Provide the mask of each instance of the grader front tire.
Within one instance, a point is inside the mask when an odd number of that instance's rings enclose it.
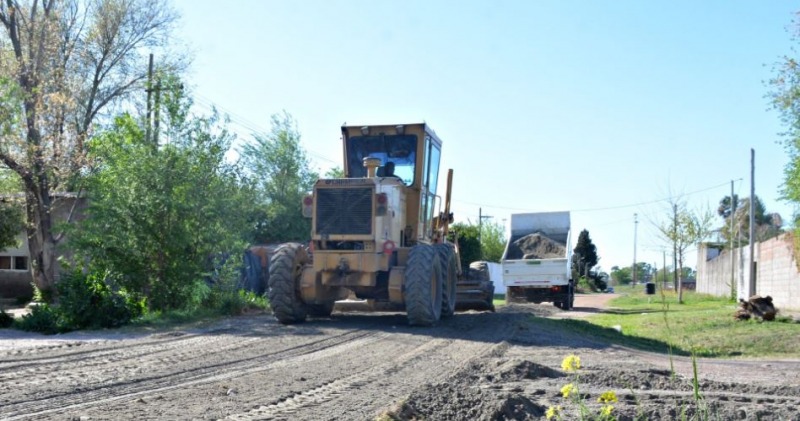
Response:
[[[275,252],[270,262],[269,269],[269,291],[268,295],[273,313],[277,320],[283,324],[303,323],[306,319],[307,310],[299,295],[299,284],[303,266],[310,261],[307,253],[301,244],[289,243],[280,246]]]
[[[405,271],[405,299],[407,316],[410,325],[427,326],[435,324],[441,318],[442,306],[442,277],[440,273],[441,268],[438,256],[433,246],[424,244],[420,244],[413,247],[409,253],[408,261]]]

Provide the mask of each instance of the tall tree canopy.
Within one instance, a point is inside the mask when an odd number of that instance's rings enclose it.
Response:
[[[177,14],[161,0],[18,0],[5,0],[0,5],[0,114],[0,163],[20,176],[26,198],[27,235],[35,283],[40,289],[50,289],[59,273],[55,250],[61,238],[55,231],[51,211],[54,206],[54,191],[76,190],[77,177],[86,165],[86,141],[91,136],[93,123],[107,111],[129,99],[134,91],[144,92],[147,69],[146,53],[160,51],[168,45]],[[180,59],[175,59],[173,69],[181,66]]]
[[[579,275],[586,276],[588,275],[588,271],[598,263],[600,259],[597,253],[597,250],[590,237],[588,230],[584,229],[579,234],[576,246],[574,249],[573,268]]]
[[[733,237],[735,248],[749,243],[750,209],[750,197],[740,199],[734,194],[732,207],[730,195],[721,198],[717,213],[726,221],[720,230],[727,243]],[[783,221],[780,214],[767,212],[766,207],[756,194],[754,204],[755,237],[757,241],[763,241],[776,236],[782,232]],[[731,218],[733,218],[733,227],[731,227]]]
[[[184,308],[199,304],[205,286],[204,275],[211,270],[210,258],[214,257],[239,256],[249,239],[251,224],[252,193],[239,168],[224,159],[233,138],[215,116],[186,118],[189,103],[185,101],[181,107],[179,94],[164,117],[170,142],[157,147],[146,139],[145,129],[130,116],[124,115],[116,119],[114,126],[90,141],[90,155],[96,162],[93,172],[86,178],[90,198],[87,216],[71,233],[71,242],[79,257],[88,263],[88,270],[118,281],[119,286],[146,299],[147,304],[154,309]]]
[[[256,242],[273,243],[289,241],[304,241],[310,238],[311,229],[310,220],[302,216],[302,200],[305,195],[310,193],[318,177],[317,173],[311,170],[309,160],[305,151],[300,144],[301,137],[295,121],[290,114],[285,112],[271,116],[271,133],[256,136],[242,147],[241,154],[243,163],[256,183],[259,193],[259,214],[256,226]]]

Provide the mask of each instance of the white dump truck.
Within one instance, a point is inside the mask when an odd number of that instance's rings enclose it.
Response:
[[[511,214],[511,233],[502,258],[502,270],[507,302],[551,302],[560,309],[569,310],[573,307],[574,297],[574,283],[571,276],[571,262],[573,250],[571,243],[570,212],[543,212]]]

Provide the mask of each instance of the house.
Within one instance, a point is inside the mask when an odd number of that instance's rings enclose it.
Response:
[[[32,297],[33,293],[31,265],[31,261],[28,249],[27,236],[25,232],[21,232],[18,236],[17,246],[0,251],[0,298],[16,298],[20,297],[27,298]],[[54,223],[65,222],[74,210],[72,221],[82,219],[86,205],[86,198],[73,193],[55,193],[53,197],[53,207]],[[22,195],[7,195],[0,198],[20,201]],[[59,255],[64,256],[71,254],[63,249]]]

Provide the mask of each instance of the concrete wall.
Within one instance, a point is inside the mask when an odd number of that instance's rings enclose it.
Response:
[[[794,244],[792,234],[784,234],[772,239],[755,244],[754,257],[756,268],[755,290],[758,295],[771,296],[776,307],[787,310],[800,311],[800,276],[794,256]],[[728,249],[716,255],[720,249],[710,244],[702,244],[698,249],[697,280],[697,291],[719,296],[730,296],[731,273],[733,273],[738,298],[745,299],[749,297],[750,286],[749,265],[749,246],[734,249],[732,254]],[[733,258],[733,272],[731,265]]]

